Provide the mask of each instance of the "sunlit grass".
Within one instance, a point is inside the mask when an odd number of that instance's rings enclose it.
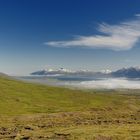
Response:
[[[0,135],[0,138],[13,138],[19,139],[25,136],[35,139],[53,139],[67,139],[88,140],[92,139],[107,140],[123,140],[121,139],[129,140],[133,139],[137,140],[140,136],[140,97],[139,90],[114,90],[110,91],[98,90],[89,90],[89,91],[69,89],[65,88],[57,87],[46,86],[37,84],[26,83],[9,78],[5,77],[0,77],[0,131],[4,135]]]

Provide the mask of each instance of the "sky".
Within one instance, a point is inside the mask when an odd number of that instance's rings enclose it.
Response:
[[[62,67],[73,70],[86,69],[97,71],[105,69],[115,70],[123,67],[140,66],[140,1],[138,0],[88,0],[0,0],[0,72],[6,73],[12,75],[25,75],[38,70],[48,68],[58,68]]]

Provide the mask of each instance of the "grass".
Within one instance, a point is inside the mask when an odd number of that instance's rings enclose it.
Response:
[[[103,90],[89,90],[89,91],[69,89],[60,87],[55,87],[36,84],[27,83],[19,81],[2,76],[0,78],[0,139],[45,139],[61,140],[63,139],[92,140],[129,140],[133,139],[135,140],[139,140],[140,136],[140,90],[111,90],[107,91]]]

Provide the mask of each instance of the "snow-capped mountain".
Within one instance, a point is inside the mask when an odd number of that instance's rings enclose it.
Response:
[[[101,73],[108,74],[110,74],[112,71],[108,69],[104,70],[101,70]]]
[[[31,75],[49,75],[62,74],[68,74],[73,73],[75,72],[67,69],[61,68],[59,69],[47,69],[41,70],[31,73]]]
[[[95,73],[95,72],[87,70],[81,70],[75,71],[63,68],[59,68],[61,69],[47,69],[41,70],[31,73],[31,75],[43,75],[41,76],[46,75],[51,75],[62,74],[60,75],[65,74],[73,75],[80,74],[82,75],[87,74],[91,74]]]
[[[46,76],[50,75],[48,76],[53,75],[58,75],[56,76],[65,75],[69,75],[76,76],[78,75],[81,76],[79,75],[84,76],[93,76],[97,77],[100,76],[98,77],[106,75],[111,72],[110,70],[106,70],[105,72],[105,70],[100,72],[96,72],[88,70],[81,70],[73,71],[68,69],[62,68],[59,69],[54,69],[54,70],[52,69],[48,69],[37,71],[30,74],[33,75]]]
[[[132,67],[128,68],[123,68],[111,73],[112,76],[116,77],[120,77],[133,78],[140,78],[140,68],[138,67]]]
[[[123,68],[116,71],[113,71],[113,72],[109,70],[103,70],[99,72],[97,72],[86,70],[82,70],[74,71],[67,69],[62,68],[53,70],[54,69],[50,69],[42,70],[31,73],[31,75],[41,75],[41,76],[45,75],[43,76],[47,75],[45,76],[50,75],[71,75],[75,76],[78,75],[87,76],[102,77],[118,77],[133,78],[140,78],[140,68],[138,67],[131,67],[129,68]]]

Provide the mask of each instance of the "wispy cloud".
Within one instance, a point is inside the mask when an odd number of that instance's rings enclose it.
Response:
[[[140,14],[137,14],[133,19],[122,22],[116,25],[110,25],[105,23],[99,24],[98,29],[97,29],[101,35],[93,34],[95,35],[87,36],[81,36],[71,39],[73,40],[59,41],[55,41],[45,42],[45,45],[48,45],[54,47],[74,47],[95,48],[99,49],[101,48],[115,50],[115,51],[128,50],[132,48],[133,48],[140,38]]]

